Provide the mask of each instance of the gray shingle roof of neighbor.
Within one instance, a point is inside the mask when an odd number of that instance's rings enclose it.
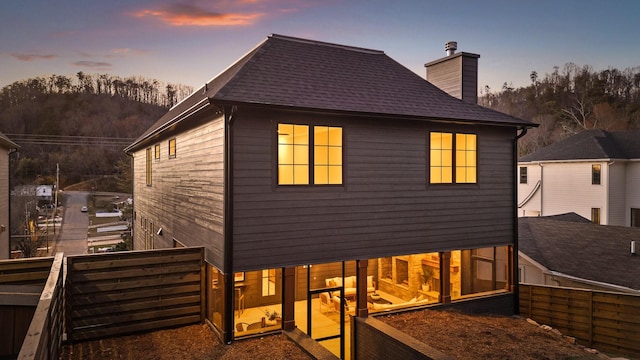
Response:
[[[578,133],[563,140],[520,158],[519,162],[564,160],[585,160],[608,159],[640,159],[640,128],[635,130],[612,132],[601,130],[589,130]]]
[[[474,104],[469,104],[449,95],[389,57],[382,51],[346,46],[273,34],[256,47],[183,101],[172,108],[127,149],[131,150],[147,137],[178,121],[195,108],[203,106],[205,99],[215,105],[236,104],[245,104],[337,113],[346,113],[396,118],[448,120],[525,127],[538,126],[530,122]]]
[[[561,216],[545,217],[521,217],[518,222],[519,228],[519,250],[549,270],[584,279],[617,285],[633,289],[640,290],[640,255],[632,256],[630,252],[630,245],[632,240],[636,240],[640,248],[640,228],[604,225],[596,225],[575,214],[565,214]]]

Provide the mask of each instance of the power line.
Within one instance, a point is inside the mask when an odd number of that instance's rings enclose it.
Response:
[[[18,144],[43,145],[74,146],[89,146],[94,145],[123,147],[131,144],[136,138],[107,137],[87,136],[57,135],[44,135],[22,134],[5,134]]]

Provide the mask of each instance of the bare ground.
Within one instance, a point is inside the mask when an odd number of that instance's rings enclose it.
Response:
[[[207,325],[192,325],[174,329],[162,330],[144,334],[97,340],[64,346],[60,359],[68,360],[109,360],[113,359],[134,360],[172,360],[176,359],[195,360],[214,359],[227,360],[244,359],[261,360],[276,360],[285,359],[304,360],[311,359],[306,353],[284,335],[273,335],[234,342],[230,345],[226,346],[222,344]]]
[[[461,360],[472,359],[546,359],[550,360],[569,359],[591,360],[608,358],[601,354],[590,353],[580,346],[571,344],[562,336],[534,325],[521,318],[515,317],[485,316],[468,315],[456,312],[424,310],[391,315],[381,316],[377,318],[434,348]],[[308,355],[284,335],[275,335],[234,342],[230,345],[224,346],[206,325],[193,325],[180,328],[160,331],[144,334],[86,342],[65,346],[60,359],[73,359],[94,360],[111,359],[152,360],[185,359],[197,360],[206,359],[249,359],[253,360],[270,359],[311,359]]]
[[[570,343],[567,338],[556,332],[543,329],[539,326],[528,322],[524,319],[518,317],[469,315],[450,311],[423,310],[379,317],[375,318],[396,328],[430,346],[444,353],[451,355],[460,360],[483,359],[517,360],[526,359],[536,360],[541,359],[553,360],[558,359],[608,359],[603,355],[594,354],[592,349],[587,349]]]

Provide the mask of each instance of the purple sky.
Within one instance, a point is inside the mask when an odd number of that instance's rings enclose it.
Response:
[[[180,0],[170,1],[124,0],[93,1],[79,0],[5,0],[0,2],[0,87],[31,77],[53,74],[74,76],[79,70],[88,74],[105,73],[125,77],[138,75],[166,82],[186,84],[196,88],[212,78],[273,33],[380,50],[421,76],[425,74],[424,64],[444,56],[444,42],[457,40],[459,51],[479,53],[479,86],[499,90],[505,81],[517,87],[529,85],[531,71],[536,70],[541,77],[568,62],[592,66],[596,71],[616,66],[619,70],[640,66],[640,28],[637,18],[640,13],[640,1],[617,0],[609,2],[588,0],[474,1],[449,0],[445,1],[409,0],[396,1],[354,0]]]

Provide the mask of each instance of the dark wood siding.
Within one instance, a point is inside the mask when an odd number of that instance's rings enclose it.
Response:
[[[512,151],[513,128],[445,124],[445,123],[353,118],[349,119],[302,115],[253,113],[240,110],[234,124],[234,267],[236,271],[426,252],[513,244],[513,192],[514,166]],[[279,187],[275,185],[275,125],[279,121],[293,123],[313,122],[322,125],[343,126],[345,159],[344,186],[333,187],[295,186]],[[427,185],[427,133],[433,131],[478,133],[479,184],[463,185]]]
[[[467,53],[459,53],[452,56],[427,64],[427,80],[449,94],[462,100],[469,103],[477,104],[478,70],[478,55]]]
[[[476,104],[477,102],[478,80],[478,57],[466,56],[463,55],[462,59],[462,70],[463,74],[462,79],[462,99],[466,102]]]
[[[135,225],[135,249],[143,249],[145,232],[141,225],[144,219],[154,224],[153,234],[150,230],[148,236],[153,236],[154,248],[174,247],[173,238],[186,246],[204,246],[206,250],[205,259],[219,268],[223,269],[223,256],[224,152],[224,122],[221,115],[208,114],[209,118],[202,119],[194,118],[190,119],[191,123],[199,121],[201,125],[182,131],[178,128],[175,133],[159,139],[149,146],[161,145],[161,158],[153,161],[153,185],[146,186],[144,180],[145,171],[144,148],[136,153],[134,174],[135,180],[134,197],[136,214]],[[171,138],[176,138],[176,158],[168,158],[168,143]],[[162,227],[162,236],[156,233]]]
[[[443,61],[429,66],[427,69],[427,80],[452,96],[462,99],[462,63],[463,57],[459,55],[447,61]]]

